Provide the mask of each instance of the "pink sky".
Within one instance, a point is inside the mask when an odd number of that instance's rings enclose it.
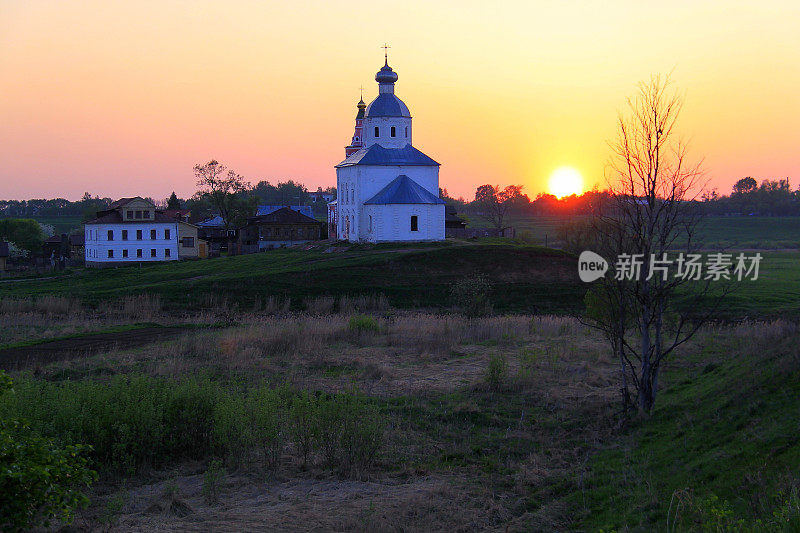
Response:
[[[216,158],[253,181],[298,179],[310,189],[335,185],[335,169],[351,136],[359,85],[364,85],[367,102],[378,93],[373,76],[382,63],[381,43],[390,42],[390,63],[398,73],[397,93],[410,107],[414,120],[415,145],[441,163],[441,185],[455,195],[472,196],[480,183],[522,183],[530,196],[546,191],[549,175],[560,166],[578,168],[588,185],[601,181],[617,114],[640,80],[668,71],[687,98],[681,125],[696,157],[703,157],[712,186],[727,194],[734,180],[749,175],[757,179],[790,177],[795,188],[800,180],[800,31],[800,8],[796,2],[576,2],[432,2],[416,0],[402,4],[361,5],[350,2],[26,2],[10,0],[0,4],[0,158],[0,198],[64,197],[77,200],[85,191],[108,197],[147,195],[163,199],[173,190],[185,198],[195,191],[192,165]]]

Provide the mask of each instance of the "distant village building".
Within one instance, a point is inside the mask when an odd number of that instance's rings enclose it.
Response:
[[[98,212],[96,218],[86,223],[84,227],[85,261],[87,266],[110,266],[129,263],[175,261],[183,257],[197,257],[197,228],[156,209],[153,203],[141,197],[122,198],[111,204],[108,209]]]
[[[222,217],[217,215],[201,221],[194,224],[198,229],[199,238],[208,243],[208,256],[218,256],[221,252],[229,250],[231,243],[236,243],[238,236],[238,230],[235,228],[230,228],[226,226]]]
[[[341,240],[377,242],[396,241],[435,241],[445,239],[445,206],[439,195],[439,164],[412,145],[412,120],[408,107],[393,93],[398,76],[388,65],[388,59],[375,77],[379,87],[379,94],[367,107],[362,100],[358,103],[355,130],[350,145],[345,148],[346,158],[336,166],[337,182],[337,201],[329,211],[329,226],[336,229],[330,236]]]
[[[241,253],[251,253],[320,240],[322,231],[322,223],[298,210],[287,207],[283,207],[265,214],[249,218],[247,224],[240,230],[239,237],[241,245]]]
[[[323,191],[322,191],[320,187],[317,191],[309,192],[309,197],[312,202],[316,203],[321,202],[325,202],[325,203],[333,201],[335,198],[335,194]]]

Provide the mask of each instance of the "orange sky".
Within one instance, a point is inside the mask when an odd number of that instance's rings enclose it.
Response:
[[[668,71],[687,97],[681,127],[697,156],[703,156],[711,184],[727,194],[738,177],[791,178],[794,187],[800,182],[800,8],[799,2],[644,2],[640,1],[482,2],[446,1],[363,2],[37,1],[4,0],[0,10],[0,198],[62,197],[76,199],[85,191],[104,196],[191,194],[195,190],[191,167],[215,157],[253,181],[296,179],[313,189],[335,184],[334,168],[351,137],[359,84],[364,84],[367,102],[378,92],[373,76],[382,63],[382,43],[390,42],[390,63],[400,75],[396,90],[414,115],[414,144],[441,163],[441,185],[454,195],[472,196],[480,183],[522,183],[530,196],[545,190],[550,173],[560,166],[576,166],[589,184],[601,181],[617,114],[639,80]]]

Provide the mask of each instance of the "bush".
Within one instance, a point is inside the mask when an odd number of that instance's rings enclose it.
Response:
[[[23,420],[0,420],[0,529],[13,531],[27,529],[42,525],[47,526],[52,518],[70,522],[75,509],[88,504],[88,498],[81,492],[81,488],[88,487],[96,478],[96,473],[88,468],[85,454],[90,448],[80,445],[59,446],[54,440],[40,436]],[[12,382],[5,373],[0,370],[0,395],[7,395]]]
[[[23,380],[12,397],[0,399],[0,416],[23,413],[32,420],[32,427],[57,441],[86,443],[93,446],[90,457],[106,469],[126,474],[133,473],[146,466],[158,467],[184,459],[202,460],[217,456],[233,468],[249,466],[255,461],[266,471],[276,470],[288,445],[292,445],[304,467],[315,464],[321,457],[327,465],[345,474],[358,473],[371,466],[383,440],[383,423],[376,409],[364,398],[355,394],[319,396],[306,392],[292,393],[283,388],[256,388],[248,392],[222,389],[219,384],[206,380],[183,381],[138,376],[114,378],[105,384],[89,381],[57,383]]]
[[[486,374],[486,380],[492,388],[496,390],[500,389],[505,381],[507,372],[507,361],[504,355],[500,354],[493,354],[490,358]]]
[[[450,289],[450,293],[454,304],[461,312],[470,317],[486,316],[491,314],[493,309],[490,299],[491,285],[486,276],[478,275],[470,278],[466,278],[458,281],[453,284]]]
[[[359,333],[376,332],[379,330],[379,325],[375,319],[366,315],[358,314],[350,317],[348,326],[351,331]]]

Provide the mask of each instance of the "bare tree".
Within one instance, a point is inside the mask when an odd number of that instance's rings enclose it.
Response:
[[[215,160],[202,165],[195,165],[194,172],[197,180],[196,184],[199,188],[198,194],[206,197],[214,209],[218,212],[222,219],[226,229],[230,229],[243,205],[239,196],[248,189],[248,185],[240,175]]]
[[[482,215],[500,232],[506,229],[505,222],[507,214],[516,201],[523,199],[522,186],[518,185],[510,185],[501,190],[499,186],[494,186],[487,184],[477,188],[475,198],[475,202],[480,210]]]
[[[682,98],[670,89],[669,79],[655,76],[648,82],[640,84],[638,95],[628,100],[628,115],[620,115],[617,140],[611,144],[613,156],[607,177],[610,200],[599,205],[593,219],[597,252],[616,263],[616,272],[606,276],[587,294],[588,322],[602,331],[610,341],[620,365],[623,409],[635,405],[640,412],[649,413],[653,408],[658,388],[659,373],[666,358],[694,335],[700,326],[714,311],[715,305],[708,305],[709,297],[717,303],[725,290],[711,295],[709,280],[698,281],[682,272],[685,264],[669,262],[668,255],[688,257],[698,251],[697,230],[702,210],[691,209],[691,203],[704,191],[700,164],[687,164],[687,145],[678,140],[675,127],[682,105]],[[675,305],[680,295],[681,305]]]

